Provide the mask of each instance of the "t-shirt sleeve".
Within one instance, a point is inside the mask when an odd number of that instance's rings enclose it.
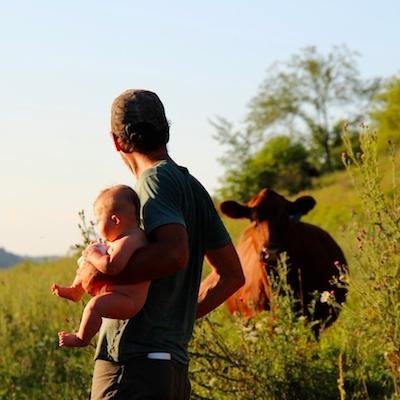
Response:
[[[180,200],[173,181],[168,175],[152,174],[146,176],[141,180],[138,192],[142,205],[141,210],[141,217],[144,230],[148,234],[160,226],[170,224],[178,224],[186,226],[180,205]]]

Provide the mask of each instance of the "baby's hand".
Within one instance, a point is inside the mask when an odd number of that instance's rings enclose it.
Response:
[[[103,243],[97,242],[95,242],[91,244],[82,252],[82,256],[86,258],[90,257],[94,253],[101,256],[107,254],[107,245],[106,245]]]

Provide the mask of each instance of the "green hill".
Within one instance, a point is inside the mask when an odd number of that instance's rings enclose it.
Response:
[[[311,195],[316,199],[317,203],[314,209],[310,211],[307,215],[303,217],[303,221],[317,225],[326,230],[345,248],[349,246],[346,237],[346,232],[352,222],[352,214],[361,209],[361,201],[346,171],[340,171],[324,177],[323,179],[315,182],[315,188],[298,194],[290,198],[293,200],[302,195]],[[234,240],[237,240],[240,233],[249,222],[245,220],[232,220],[224,217],[224,221]],[[350,252],[350,248],[346,248],[346,253]]]
[[[6,268],[15,265],[19,263],[23,260],[23,257],[17,255],[9,252],[4,249],[5,248],[0,248],[0,268]]]
[[[0,269],[4,268],[8,268],[16,265],[24,261],[24,260],[28,260],[35,263],[41,263],[47,260],[54,260],[60,258],[57,256],[35,256],[37,257],[29,256],[23,256],[12,253],[8,251],[1,247],[0,248]]]

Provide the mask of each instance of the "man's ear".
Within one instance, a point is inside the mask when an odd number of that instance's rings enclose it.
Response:
[[[115,147],[118,152],[122,151],[122,149],[118,140],[118,138],[115,134],[111,132],[111,133]]]

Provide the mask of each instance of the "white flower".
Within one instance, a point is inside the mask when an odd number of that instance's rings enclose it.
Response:
[[[321,303],[325,303],[329,302],[329,301],[331,298],[331,293],[329,291],[325,291],[321,293],[320,299]]]

